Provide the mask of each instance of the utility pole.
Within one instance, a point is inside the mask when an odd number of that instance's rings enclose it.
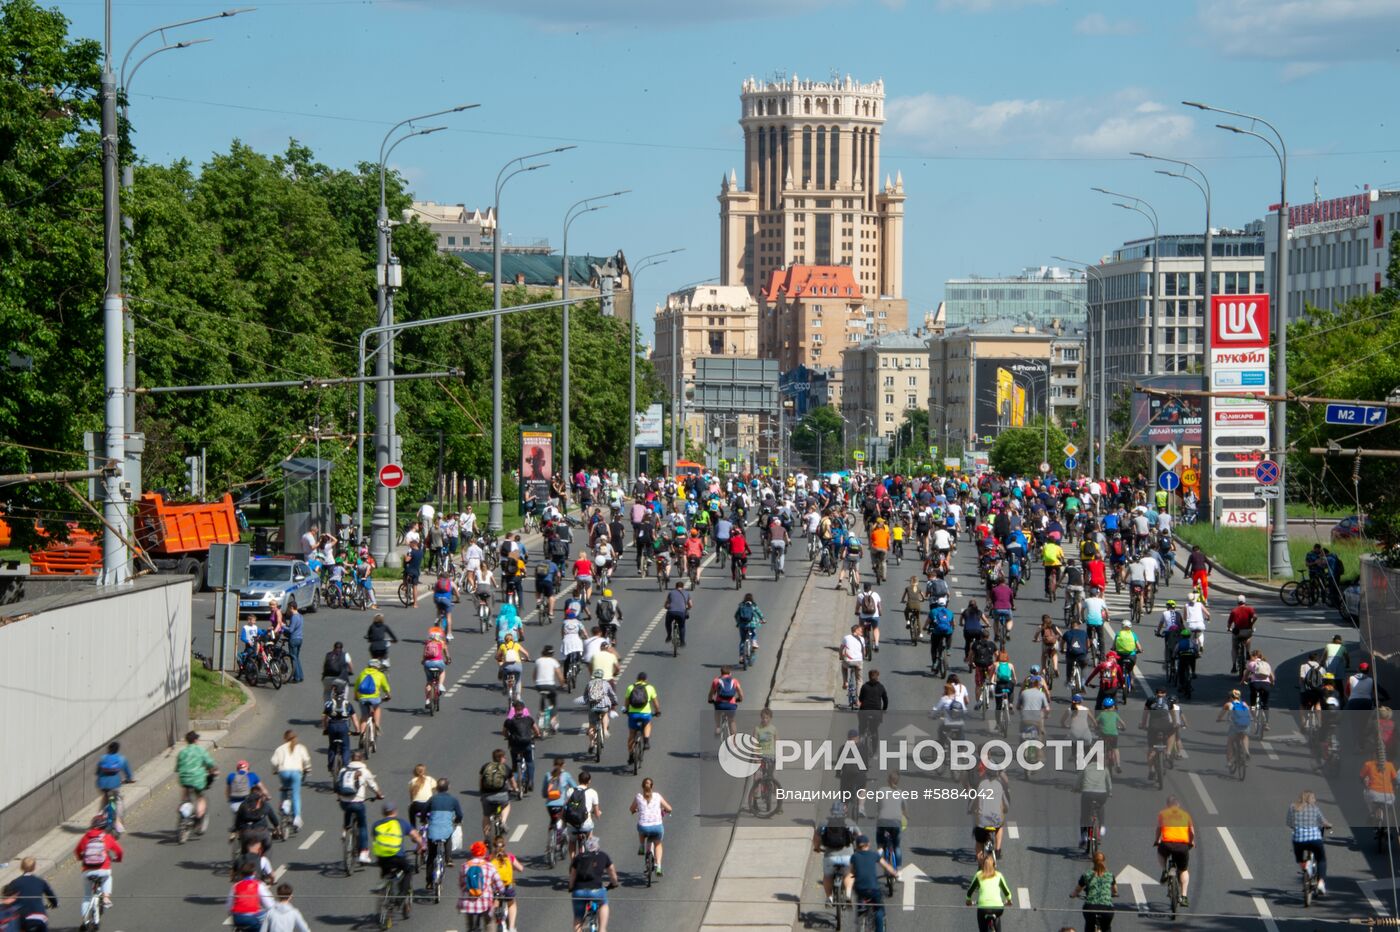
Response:
[[[124,497],[125,442],[124,319],[121,290],[122,258],[119,177],[119,136],[116,83],[112,68],[111,33],[112,21],[111,0],[105,0],[104,60],[100,86],[103,175],[105,282],[103,310],[106,457],[116,468],[103,476],[103,570],[98,579],[99,585],[111,587],[129,584],[131,574],[130,555],[125,541],[129,536],[127,503]]]

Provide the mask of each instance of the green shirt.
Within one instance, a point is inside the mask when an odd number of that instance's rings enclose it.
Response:
[[[969,899],[974,899],[978,909],[1004,909],[1011,899],[1011,891],[1004,878],[998,870],[992,878],[983,878],[980,872],[973,877],[965,895]]]
[[[649,683],[638,681],[628,688],[624,696],[627,703],[626,709],[627,713],[653,713],[655,709],[655,702],[658,696],[657,690]],[[642,706],[632,706],[631,701],[632,690],[637,686],[641,686],[646,690],[647,700]]]
[[[776,748],[777,732],[776,727],[771,725],[760,725],[755,728],[754,735],[759,744],[759,753],[761,757],[774,758],[776,754]]]
[[[203,790],[209,784],[209,771],[215,767],[215,763],[205,748],[197,744],[187,745],[178,752],[175,767],[180,785]]]
[[[1083,875],[1078,883],[1084,888],[1083,899],[1086,906],[1103,907],[1110,907],[1114,904],[1112,890],[1115,879],[1111,872],[1105,871],[1101,876],[1090,870]]]
[[[1118,736],[1121,719],[1116,709],[1106,709],[1099,712],[1097,716],[1099,727],[1102,734],[1106,736]]]

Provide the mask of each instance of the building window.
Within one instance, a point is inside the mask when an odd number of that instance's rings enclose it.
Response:
[[[447,244],[450,246],[456,246],[456,237],[450,234],[447,238]]]
[[[911,387],[917,387],[917,377],[913,376],[908,376],[908,385]]]

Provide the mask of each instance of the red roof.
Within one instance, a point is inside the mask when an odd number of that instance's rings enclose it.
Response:
[[[782,297],[793,299],[821,297],[832,297],[859,301],[863,295],[851,268],[846,266],[795,265],[787,268],[774,271],[764,295],[766,301],[773,302]]]

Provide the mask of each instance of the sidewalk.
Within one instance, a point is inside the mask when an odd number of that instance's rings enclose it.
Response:
[[[10,856],[8,852],[0,852],[8,860],[0,863],[0,888],[20,875],[20,863],[24,857],[35,857],[39,874],[48,875],[57,867],[73,860],[73,848],[79,837],[87,831],[99,809],[93,789],[93,800],[76,812],[73,818],[60,824],[22,851]],[[179,743],[136,769],[134,782],[121,788],[123,811],[128,814],[175,777],[175,759],[184,742],[182,738]],[[256,701],[251,691],[243,688],[248,700],[226,719],[216,721],[221,728],[201,731],[197,722],[192,721],[190,727],[200,733],[200,744],[210,750],[217,749],[233,730],[236,723],[256,706]],[[211,796],[210,807],[218,805],[218,798]],[[172,811],[169,819],[173,827],[176,814]]]
[[[799,920],[799,906],[804,884],[809,882],[812,829],[808,826],[742,826],[736,827],[713,888],[700,932],[728,932],[740,928],[762,932],[790,932]],[[776,711],[830,711],[843,696],[836,648],[854,618],[854,600],[847,589],[835,590],[835,577],[810,573],[779,651],[778,664],[766,705]]]

